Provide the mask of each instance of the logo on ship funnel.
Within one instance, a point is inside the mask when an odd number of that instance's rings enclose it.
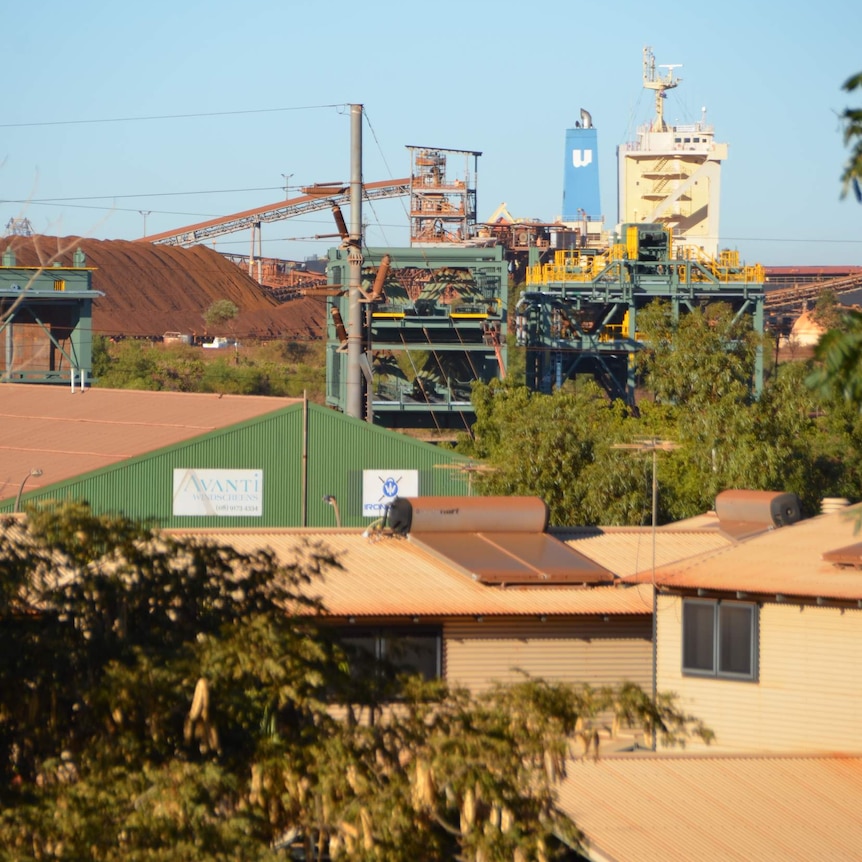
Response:
[[[584,150],[574,149],[572,152],[572,163],[575,168],[584,167],[592,163],[593,157],[593,153],[591,149]]]

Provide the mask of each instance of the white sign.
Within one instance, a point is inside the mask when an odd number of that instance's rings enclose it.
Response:
[[[183,516],[262,517],[263,499],[263,470],[201,469],[173,469],[173,516]]]
[[[396,497],[416,497],[419,493],[419,470],[400,470],[396,471],[374,470],[363,470],[363,498],[362,516],[378,518],[383,516]]]

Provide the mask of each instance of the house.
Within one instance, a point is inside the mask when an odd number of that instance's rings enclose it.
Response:
[[[709,750],[695,740],[684,750],[638,751],[573,761],[559,790],[559,803],[585,833],[585,858],[594,862],[671,862],[695,859],[801,862],[815,858],[862,859],[862,673],[862,507],[854,506],[800,521],[788,496],[766,492],[723,492],[716,501],[716,511],[687,525],[696,530],[712,530],[728,539],[706,552],[644,568],[624,580],[656,586],[656,689],[676,692],[681,709],[703,720],[717,735]],[[579,549],[602,540],[595,537],[572,542]],[[656,531],[684,529],[683,523]]]
[[[559,788],[559,803],[585,833],[584,858],[597,862],[640,862],[700,859],[799,862],[816,857],[854,860],[862,843],[862,724],[859,720],[862,601],[862,547],[855,532],[862,514],[859,506],[801,521],[790,495],[726,491],[709,515],[661,528],[592,528],[549,530],[545,505],[535,498],[417,497],[395,499],[388,522],[364,527],[195,526],[171,530],[229,544],[241,552],[269,548],[285,563],[324,547],[339,561],[309,588],[326,606],[320,623],[334,627],[351,642],[410,669],[479,691],[492,684],[533,676],[599,686],[630,680],[648,689],[655,677],[658,691],[676,691],[682,708],[708,724],[718,736],[712,750],[642,750],[631,736],[603,745],[601,759],[573,759]],[[653,642],[653,606],[657,635]]]
[[[862,547],[858,533],[862,508],[855,506],[760,532],[707,554],[661,566],[655,573],[657,596],[657,688],[678,692],[683,707],[706,722],[716,732],[715,749],[743,752],[862,752]],[[644,573],[635,579],[646,583],[652,575]]]
[[[327,609],[325,621],[378,655],[401,656],[406,667],[479,691],[496,681],[518,680],[524,672],[550,679],[601,686],[630,679],[647,689],[652,680],[653,577],[658,588],[658,689],[679,692],[683,709],[705,720],[719,735],[714,750],[644,750],[631,735],[602,742],[600,758],[573,759],[558,790],[559,806],[573,818],[585,835],[584,858],[596,862],[670,862],[704,858],[714,862],[802,862],[814,858],[855,859],[862,844],[862,754],[858,723],[845,707],[857,697],[860,595],[848,590],[849,564],[862,566],[862,548],[852,546],[856,509],[799,521],[789,495],[731,492],[718,500],[715,513],[655,530],[640,528],[547,529],[542,503],[534,498],[423,498],[395,501],[388,530],[218,531],[208,535],[244,551],[268,545],[285,561],[320,543],[333,550],[341,564],[313,585]],[[682,621],[686,600],[758,607],[719,616],[721,626],[756,618],[759,656],[757,680],[682,674]],[[721,696],[707,698],[690,684],[760,690],[763,710],[767,716],[791,677],[792,665],[778,655],[800,630],[781,617],[789,613],[809,629],[793,651],[814,697],[797,712],[824,739],[784,740],[797,716],[777,716],[767,726],[773,736],[758,746],[737,744],[752,722],[748,707],[737,694],[738,714],[725,717]],[[816,719],[820,692],[850,733],[828,737]],[[848,691],[836,691],[833,681],[850,674]],[[850,657],[847,668],[834,661],[833,648]],[[808,676],[805,660],[818,667]],[[821,560],[825,546],[835,552]]]
[[[268,547],[285,563],[322,546],[335,553],[341,567],[328,570],[308,589],[325,604],[324,622],[353,642],[361,641],[374,653],[403,657],[402,667],[479,691],[495,682],[522,680],[523,674],[602,687],[629,680],[648,689],[651,677],[651,586],[625,583],[608,570],[547,532],[547,506],[538,498],[429,497],[399,498],[390,517],[393,528],[358,530],[194,530],[194,535],[225,543],[243,552]]]

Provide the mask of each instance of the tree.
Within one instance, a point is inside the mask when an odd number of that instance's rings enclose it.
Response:
[[[632,422],[627,408],[620,402],[610,402],[598,386],[590,382],[574,391],[559,391],[549,395],[529,391],[527,387],[493,382],[474,384],[472,400],[476,416],[472,439],[462,438],[457,447],[463,454],[486,461],[491,469],[478,477],[478,486],[483,493],[506,495],[533,495],[541,497],[549,506],[551,523],[559,525],[609,523],[608,517],[625,524],[638,521],[649,497],[644,498],[639,475],[633,473],[621,454],[613,449],[613,444],[627,439]]]
[[[862,409],[862,312],[851,310],[845,314],[843,327],[830,330],[823,334],[815,348],[814,357],[819,366],[812,371],[806,381],[809,386],[823,395],[837,395],[858,409]]]
[[[847,308],[842,304],[834,291],[828,288],[824,288],[820,291],[811,314],[813,320],[825,330],[843,328]]]
[[[0,796],[0,859],[84,859],[108,862],[318,859],[347,860],[540,860],[579,843],[577,827],[555,805],[555,788],[572,747],[595,752],[595,729],[605,716],[643,726],[671,743],[711,733],[664,696],[656,703],[631,684],[602,691],[532,679],[475,696],[441,683],[402,678],[395,707],[379,700],[390,688],[356,701],[349,651],[314,623],[321,608],[311,596],[315,577],[339,562],[322,546],[305,545],[292,561],[280,565],[266,550],[245,553],[194,539],[171,537],[119,516],[95,517],[83,503],[30,511],[27,524],[6,520],[0,540]],[[377,679],[394,679],[390,667]]]
[[[850,157],[845,165],[842,175],[842,196],[846,196],[847,192],[852,188],[857,199],[862,203],[862,108],[846,108],[841,117],[844,123],[844,144],[852,147]],[[850,77],[843,85],[843,89],[848,92],[862,90],[862,72]]]
[[[669,303],[656,300],[638,315],[638,329],[644,348],[635,355],[635,362],[644,379],[645,386],[657,401],[667,404],[680,404],[697,409],[720,404],[729,406],[748,403],[752,400],[756,356],[762,345],[762,338],[755,333],[748,316],[736,316],[729,304],[717,302],[675,317]]]
[[[178,845],[177,858],[220,858],[216,855],[184,853],[181,847],[201,841],[234,853],[269,846],[273,828],[261,811],[243,804],[244,773],[265,735],[259,730],[267,713],[277,714],[278,733],[294,748],[300,748],[305,734],[326,721],[322,699],[326,665],[321,642],[308,635],[309,625],[284,607],[311,614],[317,605],[301,591],[314,572],[334,561],[311,547],[303,561],[279,567],[267,551],[246,554],[189,539],[175,540],[121,517],[94,517],[85,505],[73,504],[54,510],[33,510],[25,533],[6,523],[0,553],[5,569],[10,563],[22,588],[4,602],[0,627],[0,789],[6,810],[0,821],[1,845],[16,848],[13,858],[49,857],[61,844],[70,858],[159,858],[156,848]]]
[[[638,417],[619,402],[613,403],[591,383],[543,395],[508,383],[474,386],[473,403],[477,418],[471,438],[461,438],[457,447],[461,453],[484,461],[486,468],[477,477],[477,486],[486,493],[539,495],[549,504],[551,523],[559,525],[649,524],[652,517],[650,461],[617,446],[645,438],[670,439],[677,448],[662,455],[658,523],[691,517],[711,509],[718,493],[729,488],[790,491],[798,494],[808,515],[818,511],[823,496],[862,498],[862,420],[831,394],[823,399],[803,384],[807,372],[804,363],[785,363],[757,398],[751,384],[761,337],[722,304],[692,311],[676,321],[668,305],[654,304],[638,316],[646,347],[638,359],[644,379]]]
[[[830,327],[821,338],[815,350],[815,361],[819,364],[806,379],[807,385],[824,397],[837,396],[857,409],[862,410],[862,312],[849,311],[836,320],[834,315],[829,319]],[[852,186],[858,200],[862,200],[862,109],[848,107],[841,116],[844,123],[844,144],[852,146],[851,154],[842,174],[842,197]],[[843,85],[844,91],[853,92],[862,88],[862,72],[850,77]]]
[[[212,329],[221,329],[230,323],[232,325],[236,318],[239,312],[238,306],[230,300],[224,299],[214,301],[203,314],[203,318],[205,326],[205,331]]]

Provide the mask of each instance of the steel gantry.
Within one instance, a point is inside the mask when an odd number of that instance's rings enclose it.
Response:
[[[670,302],[675,317],[713,302],[728,302],[737,317],[750,316],[756,333],[764,330],[764,271],[762,266],[740,266],[737,252],[725,251],[715,260],[687,246],[674,253],[671,232],[661,224],[637,223],[622,226],[623,240],[604,250],[580,249],[535,253],[526,274],[526,286],[515,308],[516,343],[527,348],[527,385],[534,390],[549,393],[580,373],[592,375],[613,398],[620,398],[633,405],[636,385],[634,354],[642,347],[637,330],[637,312],[656,299]],[[758,349],[753,387],[759,394],[763,383],[763,348]]]

